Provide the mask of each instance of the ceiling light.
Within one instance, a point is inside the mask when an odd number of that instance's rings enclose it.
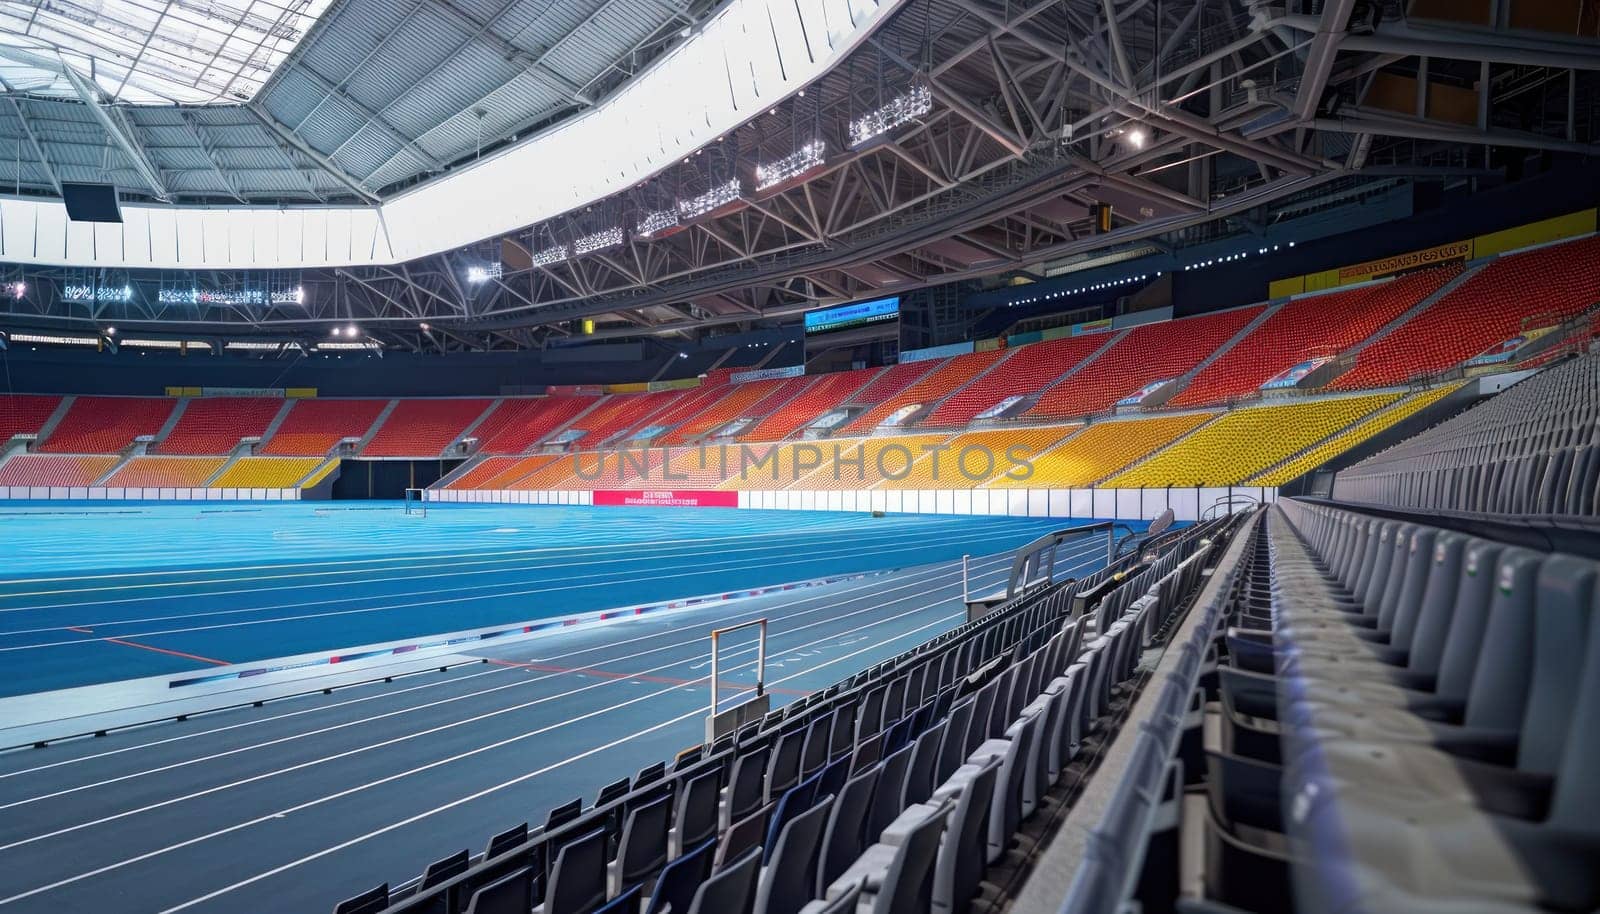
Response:
[[[431,330],[430,324],[423,322],[419,324],[419,329],[424,332],[427,332]]]
[[[469,283],[477,284],[485,282],[491,279],[499,279],[503,274],[503,265],[499,262],[494,262],[483,265],[469,266],[467,270],[467,279]]]
[[[704,193],[694,197],[678,201],[677,206],[680,217],[684,220],[690,220],[721,208],[739,199],[742,189],[738,179],[734,178],[720,184],[714,185]]]
[[[913,86],[905,93],[893,99],[886,104],[852,121],[849,126],[850,141],[852,146],[859,146],[905,123],[928,113],[932,107],[931,92],[927,86],[920,84]]]
[[[117,332],[115,326],[108,326],[105,331],[105,335],[109,337],[115,336],[116,332]]]
[[[572,248],[574,255],[582,255],[621,245],[624,240],[623,228],[615,226],[577,238],[573,243]]]
[[[824,141],[816,139],[803,145],[792,153],[771,163],[758,164],[755,170],[757,189],[762,190],[790,181],[823,164],[826,148]]]
[[[1128,140],[1135,149],[1142,149],[1146,143],[1147,135],[1143,129],[1135,128],[1128,132]]]
[[[346,331],[346,335],[352,337],[358,336],[360,332],[358,327],[353,324],[347,326]]]
[[[564,261],[568,258],[569,254],[568,248],[564,245],[556,245],[534,252],[531,256],[531,261],[534,266],[547,266]]]

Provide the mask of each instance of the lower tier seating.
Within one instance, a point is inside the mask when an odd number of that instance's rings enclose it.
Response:
[[[0,486],[88,487],[92,485],[120,462],[121,458],[113,455],[46,455],[24,454],[13,456],[0,465]]]
[[[240,458],[227,468],[211,485],[216,488],[293,488],[325,460],[320,457],[276,457],[250,456]]]
[[[1462,385],[1457,382],[1410,395],[1386,408],[1380,410],[1300,455],[1246,481],[1248,485],[1281,486],[1309,472],[1431,406],[1458,390]]]
[[[1105,737],[1139,685],[1142,655],[1200,582],[1205,560],[1225,542],[1227,522],[1213,522],[1147,541],[1146,553],[1128,555],[1093,573],[1084,565],[1060,568],[1070,583],[1043,583],[985,616],[768,714],[733,733],[603,787],[592,806],[578,798],[552,808],[541,825],[519,822],[490,837],[479,855],[462,848],[416,870],[422,875],[392,894],[387,883],[339,904],[335,914],[461,914],[578,914],[683,911],[689,914],[972,913],[994,897],[985,875],[1025,859],[1030,847],[1017,833],[1067,796],[1056,787],[1081,777],[1068,767]],[[1084,593],[1096,594],[1092,611],[1077,611]]]
[[[226,457],[185,457],[139,456],[131,459],[108,478],[103,484],[109,487],[140,488],[201,488],[227,462]]]
[[[1099,422],[1086,426],[1053,448],[1037,456],[1031,463],[1032,471],[1025,477],[1003,475],[989,483],[989,487],[1010,488],[1061,488],[1084,487],[1097,483],[1133,462],[1176,440],[1213,417],[1213,413],[1193,413],[1180,415],[1142,419]]]
[[[1191,708],[1191,694],[1206,703],[1180,738],[1128,780],[1129,802],[1146,810],[1108,812],[1091,844],[1102,848],[1083,867],[1065,910],[1069,914],[1111,909],[1132,894],[1144,911],[1174,911],[1176,899],[1159,891],[1180,872],[1193,873],[1201,909],[1256,912],[1591,911],[1600,905],[1600,836],[1592,771],[1600,759],[1600,627],[1595,624],[1600,563],[1575,556],[1534,551],[1435,527],[1290,499],[1260,513],[1225,598],[1207,611],[1196,636],[1215,672],[1178,684],[1177,708]],[[1175,777],[1190,787],[1175,797],[1149,787]],[[1142,874],[1127,866],[1144,857]]]
[[[1237,484],[1319,442],[1365,416],[1399,399],[1400,394],[1380,394],[1255,407],[1229,412],[1142,463],[1107,480],[1106,486],[1127,488]]]

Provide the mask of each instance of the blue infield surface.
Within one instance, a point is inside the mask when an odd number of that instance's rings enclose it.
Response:
[[[0,659],[8,675],[0,680],[0,696],[172,673],[513,622],[857,572],[901,568],[1014,549],[1045,531],[1071,525],[1062,519],[714,510],[467,505],[433,505],[426,517],[406,516],[398,502],[354,504],[127,505],[6,507],[0,514]]]

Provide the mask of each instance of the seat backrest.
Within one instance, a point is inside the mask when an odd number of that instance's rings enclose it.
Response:
[[[1543,556],[1530,550],[1509,548],[1502,551],[1493,573],[1495,578],[1481,651],[1469,691],[1464,722],[1472,726],[1515,731],[1521,727],[1526,706],[1533,659],[1536,583]]]
[[[428,865],[422,877],[419,888],[428,889],[440,884],[466,871],[469,864],[469,856],[467,851],[463,849],[454,854],[448,856]]]
[[[1574,684],[1583,681],[1586,652],[1577,646],[1587,644],[1596,625],[1592,615],[1600,562],[1558,554],[1550,556],[1540,568],[1537,585],[1534,655],[1530,666],[1532,677],[1518,750],[1518,768],[1525,771],[1555,776],[1572,730],[1579,725],[1575,719]]]
[[[494,836],[489,840],[485,853],[486,858],[496,857],[513,849],[527,842],[528,838],[528,823],[522,823]]]
[[[1455,599],[1462,577],[1461,567],[1469,537],[1453,532],[1441,532],[1436,536],[1431,557],[1429,574],[1417,620],[1408,663],[1409,670],[1428,676],[1437,676],[1443,658],[1456,605]]]
[[[764,803],[763,790],[770,751],[764,746],[738,754],[734,761],[728,794],[728,806],[730,813],[730,822],[744,818]]]
[[[334,914],[375,914],[389,907],[389,885],[385,883],[374,888],[340,902],[334,907]]]
[[[1413,533],[1402,546],[1406,551],[1401,585],[1388,620],[1380,619],[1380,627],[1387,625],[1390,631],[1390,644],[1408,650],[1413,643],[1433,562],[1433,549],[1438,531],[1431,527],[1415,527]]]
[[[726,864],[697,890],[686,914],[751,914],[754,900],[757,874],[760,866],[760,849],[753,848]]]
[[[986,870],[988,827],[994,792],[1001,765],[1001,758],[991,756],[968,781],[959,797],[948,826],[950,837],[941,848],[935,883],[935,898],[948,914],[966,914]]]
[[[602,807],[627,794],[630,789],[630,780],[625,777],[602,787],[598,793],[595,805]]]
[[[477,889],[474,893],[465,914],[526,914],[532,906],[532,871],[525,868],[511,873]]]
[[[677,846],[683,848],[694,847],[709,838],[714,837],[718,828],[718,812],[722,772],[720,768],[712,767],[689,779],[681,785],[676,800],[676,808],[673,818],[677,832]]]
[[[734,822],[723,835],[716,852],[716,866],[720,868],[750,850],[755,850],[759,859],[771,812],[768,807],[763,806],[744,818]]]
[[[975,698],[969,695],[954,703],[950,710],[941,746],[935,780],[940,783],[947,779],[967,758],[966,739],[975,707]]]
[[[687,911],[699,886],[711,875],[716,845],[715,837],[694,846],[669,863],[657,880],[644,914],[661,914],[667,908],[674,912]]]
[[[604,829],[596,829],[566,843],[558,853],[552,871],[544,906],[545,914],[585,914],[606,899],[607,834]]]
[[[907,746],[883,760],[866,825],[865,838],[870,844],[897,817],[904,808],[901,804],[905,782],[913,752],[915,746]]]
[[[663,795],[648,803],[632,808],[628,813],[623,826],[616,856],[619,870],[620,885],[624,887],[640,883],[658,871],[666,864],[669,854],[668,833],[671,822],[672,799],[670,795]]]
[[[838,704],[833,712],[830,746],[830,758],[840,758],[848,755],[855,743],[857,705],[851,701],[845,701]]]
[[[836,796],[824,832],[818,875],[818,894],[848,868],[866,846],[863,839],[872,797],[877,784],[881,765],[873,765],[848,780]]]
[[[642,897],[642,886],[634,885],[624,890],[595,912],[593,914],[638,914]]]
[[[834,714],[830,712],[826,714],[819,714],[808,725],[801,755],[801,775],[802,779],[820,770],[830,760],[831,733]]]
[[[862,885],[858,882],[851,885],[831,901],[813,901],[802,909],[802,914],[852,914],[856,911],[862,890]]]
[[[1465,702],[1480,655],[1496,577],[1495,570],[1502,545],[1482,540],[1472,540],[1466,548],[1462,563],[1462,572],[1456,595],[1456,606],[1446,639],[1445,650],[1441,659],[1436,690],[1441,697]]]
[[[806,730],[798,728],[779,734],[768,767],[765,790],[765,797],[768,802],[776,799],[784,792],[799,782],[801,756],[806,734]]]
[[[764,849],[763,864],[770,863],[777,839],[788,823],[813,806],[817,796],[816,787],[819,779],[815,776],[785,792],[776,804],[768,825],[767,833],[763,845]]]
[[[939,752],[947,724],[946,720],[940,720],[917,737],[912,747],[912,755],[905,781],[902,799],[902,807],[926,801],[936,786],[935,776],[939,758]]]
[[[946,799],[908,832],[899,846],[874,900],[872,914],[924,914],[932,909],[932,885],[939,844],[948,818],[954,805],[954,799]]]
[[[821,798],[809,809],[787,822],[779,833],[770,855],[770,863],[763,871],[757,893],[756,910],[765,914],[796,914],[815,894],[822,832],[834,801],[832,796]]]

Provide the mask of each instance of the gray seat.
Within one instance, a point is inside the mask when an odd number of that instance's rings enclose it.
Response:
[[[608,897],[607,884],[607,833],[602,829],[596,829],[571,840],[563,845],[556,856],[544,902],[537,910],[541,914],[585,914],[604,903]]]
[[[639,885],[657,874],[666,864],[669,858],[669,842],[668,833],[671,819],[672,799],[670,795],[663,795],[653,801],[634,807],[626,814],[615,859],[607,865],[607,889],[609,896],[616,896],[629,886]]]
[[[911,760],[907,771],[901,803],[905,807],[926,801],[934,789],[940,749],[948,721],[940,720],[925,730],[913,743]]]
[[[687,914],[752,914],[758,873],[760,865],[760,848],[754,848],[729,862],[711,878],[701,885],[694,895]]]
[[[770,856],[771,862],[763,868],[757,891],[755,909],[758,914],[795,914],[815,896],[822,832],[833,803],[832,796],[822,798],[813,806],[784,825]]]
[[[873,914],[923,914],[931,909],[934,871],[939,846],[946,822],[954,805],[953,801],[947,800],[936,807],[917,825],[906,834],[875,896],[871,910]]]
[[[864,836],[873,793],[876,786],[881,765],[874,765],[848,780],[835,799],[823,835],[818,874],[818,895],[859,856],[865,845]]]
[[[899,815],[904,808],[902,800],[914,746],[908,746],[882,760],[877,782],[868,812],[865,835],[867,840],[872,840]]]
[[[960,792],[947,827],[948,835],[939,852],[934,885],[933,906],[941,914],[966,914],[986,870],[988,843],[987,824],[1002,760],[990,758],[982,764],[963,769],[954,780],[960,780]],[[934,798],[943,799],[943,788]]]
[[[532,904],[532,872],[528,869],[520,869],[475,890],[465,914],[527,914]]]

